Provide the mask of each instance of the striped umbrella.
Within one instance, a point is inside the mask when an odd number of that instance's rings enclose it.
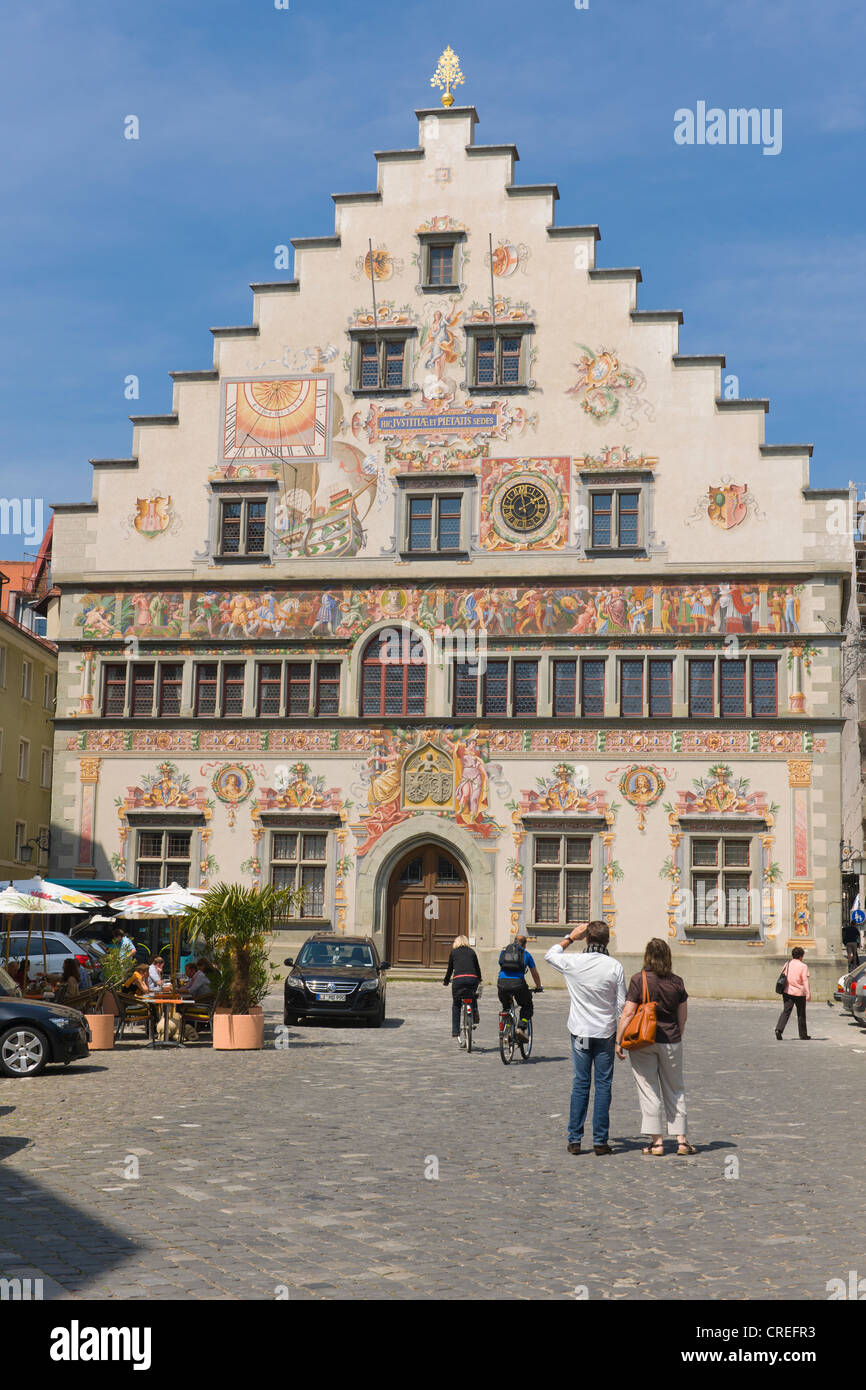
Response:
[[[47,957],[43,916],[48,915],[83,914],[84,908],[72,904],[26,893],[11,885],[0,893],[0,917],[4,916],[8,917],[6,939],[6,960],[8,965],[9,956],[12,918],[18,915],[26,915],[30,918],[25,953],[25,963],[22,984],[25,988],[29,971],[30,944],[35,918],[39,916],[42,938],[43,972],[47,977]]]
[[[183,918],[189,911],[200,906],[204,893],[190,890],[174,882],[165,889],[145,890],[111,902],[110,907],[119,917],[134,919],[165,918],[169,920],[171,965],[171,978],[176,981],[179,949]]]

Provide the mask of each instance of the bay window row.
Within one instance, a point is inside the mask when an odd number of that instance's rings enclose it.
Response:
[[[668,718],[685,715],[695,718],[775,717],[779,710],[777,658],[686,657],[682,663],[672,657],[534,656],[527,654],[453,663],[448,708],[453,716],[516,719],[532,717],[577,718]],[[335,715],[345,712],[341,696],[342,662],[279,660],[257,661],[252,668],[252,706],[247,704],[248,664],[239,660],[195,662],[189,675],[183,662],[161,661],[104,664],[100,710],[103,716],[145,718],[192,717],[295,717]],[[438,712],[429,708],[428,669],[420,642],[416,650],[398,646],[396,657],[390,635],[380,634],[367,645],[362,660],[359,708],[361,717],[418,716]]]

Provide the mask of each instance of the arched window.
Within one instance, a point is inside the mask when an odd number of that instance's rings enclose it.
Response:
[[[361,715],[375,717],[425,714],[426,663],[423,645],[418,635],[405,628],[384,629],[369,641],[365,649],[362,662]]]

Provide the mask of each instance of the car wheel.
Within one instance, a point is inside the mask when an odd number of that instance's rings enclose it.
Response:
[[[385,1020],[385,1005],[383,1004],[378,1012],[367,1020],[367,1027],[378,1028],[382,1026]]]
[[[28,1025],[19,1025],[8,1029],[0,1035],[0,1072],[9,1077],[35,1076],[40,1074],[47,1064],[49,1056],[48,1040],[41,1031]]]
[[[297,1026],[300,1020],[300,1016],[294,1013],[284,1010],[284,1022],[285,1026]]]

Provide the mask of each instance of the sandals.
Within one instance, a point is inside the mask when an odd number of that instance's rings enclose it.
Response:
[[[663,1142],[642,1148],[642,1154],[648,1156],[664,1156],[664,1147]]]
[[[677,1149],[677,1156],[689,1156],[697,1154],[697,1149],[689,1143],[685,1143],[679,1143]]]

